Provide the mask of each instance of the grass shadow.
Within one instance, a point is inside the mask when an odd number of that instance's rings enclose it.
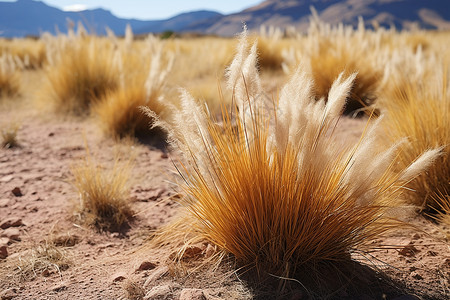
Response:
[[[379,270],[370,267],[353,260],[347,261],[317,264],[313,266],[305,267],[297,271],[292,278],[282,278],[268,274],[261,274],[254,270],[246,272],[240,276],[252,291],[256,300],[279,299],[284,300],[323,299],[336,300],[340,299],[344,300],[383,299],[409,299],[407,300],[421,299],[416,296],[409,293],[404,283],[390,278]],[[433,299],[425,297],[422,299]]]

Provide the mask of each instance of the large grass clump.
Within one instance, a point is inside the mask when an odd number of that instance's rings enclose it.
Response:
[[[422,152],[432,148],[442,147],[442,154],[438,157],[436,162],[428,171],[406,185],[410,191],[408,198],[412,203],[424,209],[433,211],[442,209],[449,206],[450,184],[450,99],[448,75],[442,68],[434,68],[434,72],[424,72],[416,81],[403,77],[393,78],[393,88],[386,93],[379,107],[384,114],[382,137],[384,141],[395,141],[402,137],[407,137],[409,141],[399,146],[398,163],[397,168],[400,170],[411,163]]]
[[[62,35],[57,37],[53,37],[47,38],[47,52],[49,63],[45,70],[45,82],[41,92],[40,101],[44,104],[50,104],[54,110],[65,113],[79,115],[88,115],[90,107],[108,92],[117,88],[118,84],[119,73],[116,65],[112,63],[114,56],[114,49],[113,44],[108,40],[93,36],[77,35],[72,34],[67,36]]]
[[[171,233],[184,238],[179,243],[184,244],[187,233],[194,240],[208,240],[224,252],[232,255],[241,266],[254,267],[262,273],[284,277],[295,277],[305,266],[314,267],[324,263],[349,259],[352,252],[370,248],[369,242],[397,224],[387,216],[388,205],[403,193],[402,186],[432,162],[438,150],[428,152],[398,174],[392,171],[392,162],[399,144],[395,143],[387,151],[376,152],[374,132],[379,123],[371,124],[357,145],[345,150],[334,140],[332,132],[340,116],[356,76],[339,76],[330,89],[327,104],[314,98],[312,80],[301,70],[297,70],[289,82],[283,88],[277,101],[268,100],[262,91],[256,66],[257,54],[256,44],[249,49],[245,32],[238,46],[238,52],[228,70],[228,83],[233,92],[235,105],[230,112],[224,109],[222,125],[218,125],[203,106],[199,105],[187,92],[183,93],[181,109],[176,110],[170,124],[158,123],[168,128],[174,146],[180,149],[185,159],[179,168],[184,182],[182,186],[187,196],[184,202],[188,215],[180,222],[181,228],[166,229]],[[164,243],[176,239],[165,236]]]
[[[94,226],[100,230],[119,231],[124,228],[130,220],[133,213],[130,206],[129,195],[129,183],[131,167],[130,163],[121,162],[117,159],[112,168],[107,169],[95,162],[92,157],[89,155],[81,162],[72,167],[72,173],[74,177],[73,183],[77,190],[79,195],[79,204],[77,208],[77,213],[83,223]]]

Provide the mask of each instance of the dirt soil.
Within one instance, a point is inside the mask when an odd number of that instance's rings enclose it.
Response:
[[[0,150],[0,244],[7,252],[0,261],[0,299],[220,299],[277,298],[269,293],[261,292],[224,265],[213,274],[197,274],[184,277],[162,258],[167,254],[144,249],[154,230],[169,222],[177,212],[179,193],[170,183],[174,168],[171,157],[161,142],[153,140],[146,144],[118,143],[101,135],[95,122],[91,120],[54,118],[37,113],[26,107],[21,109],[12,107],[0,111],[1,123],[16,121],[19,115],[21,126],[18,133],[20,147]],[[450,299],[450,249],[448,240],[450,229],[417,215],[407,220],[420,229],[401,229],[388,236],[373,241],[380,249],[364,256],[354,255],[363,264],[362,271],[354,281],[361,282],[359,287],[343,288],[328,298],[335,299]],[[120,233],[99,232],[80,223],[73,208],[79,197],[71,182],[72,178],[70,167],[86,155],[86,143],[95,159],[104,164],[111,163],[117,153],[135,156],[131,193],[132,207],[136,215],[129,228]],[[365,119],[356,120],[343,117],[336,133],[343,143],[357,139],[365,124]],[[38,264],[41,252],[55,251],[64,262],[58,265],[49,264],[43,267]],[[300,289],[291,288],[288,294],[277,297],[288,299],[307,299],[312,297]],[[209,244],[199,245],[199,259],[208,252]],[[370,273],[374,273],[374,280],[359,281]]]

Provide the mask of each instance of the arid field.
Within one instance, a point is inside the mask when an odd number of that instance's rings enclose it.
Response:
[[[0,39],[0,299],[388,299],[450,299],[450,32],[430,31],[369,30],[342,26],[332,27],[313,17],[307,34],[263,28],[260,33],[244,32],[232,39],[209,36],[134,36],[128,28],[125,37],[89,35],[82,26],[56,37],[45,33],[38,39]]]

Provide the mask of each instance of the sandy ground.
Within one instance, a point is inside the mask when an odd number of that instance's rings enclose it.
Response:
[[[224,265],[214,274],[198,274],[185,277],[164,260],[165,254],[142,249],[154,230],[169,222],[179,207],[176,201],[179,195],[169,182],[174,169],[171,156],[158,141],[145,144],[117,143],[101,135],[96,124],[90,120],[64,119],[38,115],[25,105],[25,109],[10,108],[0,110],[1,123],[17,120],[20,115],[21,125],[18,135],[20,147],[11,149],[0,149],[0,245],[7,249],[7,257],[0,260],[0,299],[142,299],[246,299],[258,293],[258,288],[246,283]],[[359,288],[345,286],[329,298],[338,299],[450,299],[450,247],[447,239],[450,229],[427,220],[421,216],[413,216],[408,220],[419,229],[400,229],[389,236],[372,241],[381,249],[372,253],[354,257],[371,268],[361,267],[360,275],[354,281],[359,283]],[[73,207],[79,197],[72,185],[70,167],[86,155],[86,143],[95,158],[104,165],[112,162],[117,153],[136,156],[130,198],[136,215],[128,230],[118,233],[103,233],[81,226],[78,222]],[[58,268],[49,264],[47,269],[34,273],[25,267],[37,260],[36,251],[49,244],[53,245],[67,262]],[[338,130],[338,136],[343,142],[357,139],[366,121],[342,118]],[[283,298],[290,299],[308,299],[308,294],[294,288]],[[207,244],[200,246],[200,258],[206,254]],[[275,298],[268,294],[260,293],[259,299]]]

